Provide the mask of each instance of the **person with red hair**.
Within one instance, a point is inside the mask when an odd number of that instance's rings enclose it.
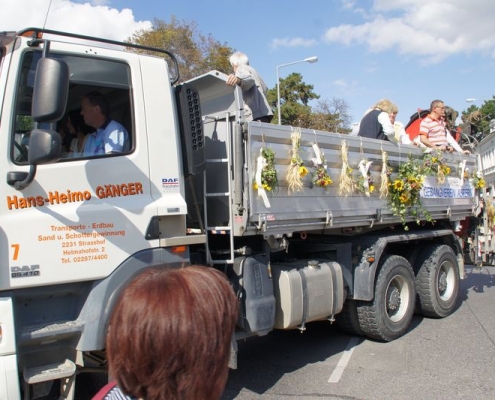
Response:
[[[106,341],[106,348],[110,375],[115,381],[102,389],[93,399],[123,399],[172,400],[176,399],[217,400],[222,394],[227,381],[231,342],[238,314],[237,300],[232,288],[224,275],[216,269],[200,266],[191,266],[177,269],[169,268],[149,269],[137,276],[122,292],[112,313]]]

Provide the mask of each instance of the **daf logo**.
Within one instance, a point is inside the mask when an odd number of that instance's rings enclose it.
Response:
[[[34,265],[14,266],[11,267],[11,277],[14,278],[40,276],[40,268],[38,264]]]

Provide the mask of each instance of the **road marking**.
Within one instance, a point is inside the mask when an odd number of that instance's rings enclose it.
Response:
[[[357,337],[352,337],[349,342],[338,363],[331,375],[328,381],[330,383],[338,383],[350,359],[356,345],[359,343],[360,339]]]

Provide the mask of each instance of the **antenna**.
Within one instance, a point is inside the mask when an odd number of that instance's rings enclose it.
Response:
[[[43,30],[46,26],[46,24],[50,10],[52,2],[52,0],[50,0],[49,3],[47,11],[45,18],[45,20],[43,26]]]

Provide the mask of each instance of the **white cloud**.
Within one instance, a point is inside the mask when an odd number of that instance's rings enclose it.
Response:
[[[415,56],[424,63],[438,62],[454,54],[476,52],[495,57],[495,32],[493,28],[493,17],[495,13],[495,1],[477,0],[468,1],[464,0],[375,0],[372,8],[368,11],[366,19],[360,24],[344,24],[329,28],[323,36],[323,40],[328,43],[341,43],[347,45],[356,43],[366,46],[370,52],[380,52],[394,50],[403,55]],[[342,0],[342,6],[348,8],[354,4],[348,0]]]
[[[118,10],[107,6],[108,0],[93,0],[91,5],[88,1],[84,3],[66,0],[53,0],[47,17],[50,0],[3,0],[0,15],[0,26],[2,30],[18,30],[29,27],[43,27],[46,18],[46,28],[116,40],[123,40],[128,38],[137,30],[150,28],[152,24],[148,21],[136,21],[131,9]]]
[[[339,95],[344,94],[347,96],[351,96],[359,94],[363,91],[363,86],[359,85],[358,81],[354,80],[349,81],[349,80],[342,78],[333,81],[332,83],[334,91]]]
[[[314,46],[317,42],[316,40],[312,39],[306,39],[298,37],[292,38],[287,37],[285,38],[280,38],[282,39],[277,38],[273,39],[271,45],[273,48],[286,47],[294,48],[295,47],[309,47]]]
[[[347,84],[346,80],[342,79],[338,79],[334,81],[333,80],[333,84],[336,86],[343,87],[345,87],[343,88],[348,87],[348,82]]]

